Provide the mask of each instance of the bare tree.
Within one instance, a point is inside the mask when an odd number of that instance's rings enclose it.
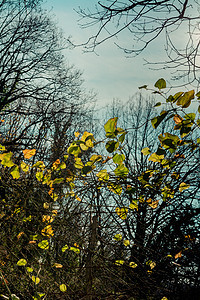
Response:
[[[120,1],[107,0],[103,1],[98,1],[93,9],[83,9],[79,8],[78,12],[81,16],[80,23],[81,28],[94,27],[94,32],[89,38],[84,45],[86,51],[93,51],[101,44],[110,39],[120,48],[124,50],[125,54],[134,56],[139,54],[144,50],[152,43],[158,41],[160,50],[165,39],[165,49],[167,57],[160,62],[158,67],[168,68],[179,71],[173,78],[186,78],[190,83],[199,82],[198,70],[199,66],[199,3],[195,0],[163,0],[159,1],[151,0],[138,0],[134,1],[130,0]],[[158,40],[159,37],[163,37],[164,39]],[[152,63],[158,63],[158,60]]]

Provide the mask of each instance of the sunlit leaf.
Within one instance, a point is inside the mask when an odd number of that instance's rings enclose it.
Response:
[[[21,168],[23,172],[28,172],[29,170],[29,165],[22,161],[21,164]]]
[[[62,247],[62,252],[64,252],[68,249],[69,249],[68,245],[64,245],[66,246]]]
[[[42,240],[42,241],[38,243],[38,247],[42,249],[46,249],[45,250],[49,249],[49,244],[48,240]]]
[[[2,165],[7,167],[11,167],[15,165],[11,159],[11,158],[13,154],[12,152],[10,152],[6,153],[0,154],[0,158],[1,162]]]
[[[142,155],[149,155],[151,152],[149,148],[147,147],[144,148],[140,151],[144,154]]]
[[[107,188],[116,194],[119,195],[121,195],[122,191],[122,186],[121,185],[113,184],[110,183],[107,187],[109,187]]]
[[[53,267],[58,268],[62,268],[64,266],[62,264],[58,263],[54,263]]]
[[[182,256],[182,249],[181,251],[177,253],[174,257],[175,257],[175,259],[183,257]]]
[[[67,290],[67,286],[65,284],[61,284],[60,287],[59,287],[61,292],[65,292]]]
[[[99,178],[100,181],[108,181],[109,179],[109,174],[108,174],[106,169],[104,169],[102,170],[95,175]]]
[[[164,155],[157,155],[156,153],[152,153],[148,159],[150,161],[157,162],[161,162],[162,159],[164,159]]]
[[[104,126],[104,127],[106,134],[107,137],[115,137],[115,132],[117,124],[117,122],[118,118],[116,117],[114,118],[112,118],[108,120]]]
[[[131,268],[136,268],[138,266],[137,263],[133,262],[130,262],[129,265]]]
[[[138,201],[136,200],[132,200],[132,201],[129,206],[130,209],[134,210],[138,210]]]
[[[190,186],[190,185],[183,182],[179,185],[179,191],[181,192],[189,188]]]
[[[68,249],[76,253],[77,254],[78,254],[80,253],[80,249],[76,247],[70,247],[70,249]]]
[[[124,177],[128,175],[129,171],[130,170],[126,167],[125,166],[124,164],[120,164],[114,171],[115,175],[120,177]]]
[[[24,259],[20,259],[17,263],[18,266],[25,266],[27,263],[28,262]]]
[[[47,225],[44,229],[41,230],[42,235],[47,236],[49,237],[54,235],[54,233],[51,225]]]
[[[32,271],[33,273],[33,269],[30,267],[26,267],[27,272],[31,273]]]
[[[117,164],[121,164],[125,159],[125,155],[123,154],[115,154],[113,157],[113,162]]]
[[[74,163],[75,168],[82,169],[84,167],[84,163],[83,165],[81,158],[77,158],[79,157],[75,158],[75,165]]]
[[[18,179],[20,176],[19,167],[18,166],[14,166],[11,171],[11,176],[12,174],[13,179]]]
[[[25,159],[29,159],[36,154],[36,149],[26,149],[24,150],[23,151],[24,157]]]
[[[115,265],[120,266],[124,264],[125,263],[124,260],[116,260],[115,263]]]
[[[40,280],[40,278],[35,276],[30,277],[32,278],[32,280],[36,285],[39,284]]]
[[[122,235],[120,234],[116,234],[113,239],[117,241],[121,241],[122,239]]]
[[[123,220],[125,220],[127,217],[128,209],[125,207],[120,207],[122,208],[117,207],[115,210],[118,216]]]
[[[128,240],[124,240],[123,243],[125,247],[126,245],[126,247],[130,245],[130,241]]]

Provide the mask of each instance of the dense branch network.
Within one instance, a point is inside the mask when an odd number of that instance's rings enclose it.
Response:
[[[165,42],[159,42],[159,47],[165,45],[165,49],[167,56],[162,63],[164,68],[169,67],[169,68],[178,69],[179,73],[175,76],[179,78],[187,77],[190,83],[195,81],[199,81],[197,73],[199,66],[198,62],[199,54],[199,6],[198,1],[184,0],[179,1],[165,0],[158,1],[154,0],[135,1],[129,0],[120,1],[106,0],[104,1],[99,1],[94,10],[84,9],[80,8],[78,12],[81,17],[80,26],[83,28],[94,27],[94,32],[83,45],[86,51],[94,51],[100,45],[108,40],[113,39],[116,45],[124,51],[126,55],[138,55],[148,47],[151,43],[156,42],[158,37],[165,37]],[[182,40],[178,39],[181,35]]]

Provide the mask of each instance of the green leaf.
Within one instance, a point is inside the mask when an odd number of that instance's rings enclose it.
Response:
[[[100,181],[108,181],[109,179],[109,174],[108,174],[106,169],[104,169],[102,170],[95,175],[99,178]]]
[[[130,209],[134,210],[138,210],[138,200],[136,199],[137,200],[132,200],[132,201],[129,206]]]
[[[144,154],[142,155],[149,155],[151,152],[149,148],[147,147],[144,148],[140,151]]]
[[[11,167],[15,165],[11,159],[11,158],[13,154],[12,152],[10,152],[6,153],[0,154],[0,158],[1,162],[2,165],[7,167]]]
[[[189,91],[185,93],[180,97],[178,99],[176,103],[177,105],[183,107],[181,108],[186,108],[190,106],[192,98],[193,100],[194,98],[194,90],[190,90],[192,91]]]
[[[11,174],[13,178],[14,179],[18,179],[20,176],[19,167],[18,166],[14,166],[12,169]]]
[[[154,86],[158,88],[159,90],[162,89],[166,88],[166,81],[162,78],[160,79],[156,82]]]
[[[115,175],[120,177],[124,177],[128,175],[129,171],[130,170],[126,167],[124,166],[126,165],[122,164],[118,166],[114,171]]]
[[[104,127],[106,134],[107,137],[114,137],[116,136],[115,132],[117,124],[117,122],[118,118],[116,117],[114,118],[112,118],[108,120],[104,126]]]
[[[75,165],[74,163],[75,168],[80,169],[81,169],[85,166],[84,165],[81,160],[81,158],[77,158],[79,157],[75,158]]]
[[[118,139],[120,143],[123,143],[125,139],[125,137],[127,133],[128,132],[124,132],[119,138],[120,139]]]
[[[156,107],[161,106],[161,102],[159,102],[155,104],[154,107]]]
[[[111,153],[115,151],[119,146],[119,142],[117,142],[113,140],[107,142],[105,147],[108,152]]]
[[[122,235],[120,234],[116,234],[113,239],[117,241],[121,241],[122,239]]]
[[[48,240],[42,240],[42,241],[38,243],[38,247],[40,247],[40,248],[45,250],[49,249],[49,244]]]
[[[115,184],[111,183],[106,187],[109,187],[107,188],[116,194],[119,195],[121,195],[122,191],[122,186],[120,185]]]
[[[67,290],[67,286],[65,284],[61,284],[60,287],[59,287],[61,292],[65,292]]]
[[[53,184],[59,184],[63,182],[64,180],[64,178],[56,178],[53,180]]]
[[[17,263],[18,266],[25,266],[27,263],[28,262],[24,259],[20,259]]]
[[[35,276],[30,277],[32,278],[32,280],[36,285],[39,284],[40,280],[40,278]]]
[[[164,159],[164,155],[157,155],[156,153],[152,153],[148,160],[150,161],[157,162],[161,162],[162,159]]]
[[[168,113],[168,111],[162,111],[160,114],[160,116],[155,117],[151,119],[151,122],[154,129],[156,129],[159,125],[164,119],[167,115]]]
[[[79,146],[74,142],[73,142],[67,150],[68,153],[74,155],[76,157],[78,157],[79,153],[81,153],[81,150]]]
[[[113,157],[113,162],[117,164],[118,164],[122,163],[125,159],[125,155],[123,154],[115,154]]]

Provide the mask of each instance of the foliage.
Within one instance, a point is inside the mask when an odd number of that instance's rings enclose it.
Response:
[[[170,280],[174,280],[177,289],[179,285],[185,288],[198,287],[198,282],[193,283],[194,274],[199,267],[198,257],[199,251],[198,226],[197,222],[200,212],[195,202],[199,194],[199,176],[195,169],[199,164],[199,115],[187,110],[193,101],[199,101],[199,92],[195,95],[194,91],[166,96],[162,90],[167,86],[163,78],[154,85],[164,100],[165,109],[150,120],[154,129],[168,120],[174,124],[174,132],[163,132],[158,135],[158,147],[155,152],[149,147],[144,147],[140,153],[142,158],[148,157],[146,167],[132,174],[131,160],[127,161],[126,146],[128,133],[136,129],[125,130],[118,126],[118,117],[113,117],[104,124],[105,136],[103,140],[97,141],[92,133],[86,131],[81,134],[75,133],[75,137],[64,155],[58,158],[47,167],[44,161],[37,160],[37,149],[27,148],[22,151],[21,159],[2,145],[0,149],[1,187],[1,213],[0,217],[1,233],[1,294],[7,296],[13,294],[22,299],[54,298],[79,299],[85,295],[112,297],[122,296],[143,299],[147,297],[168,297],[175,290],[169,286]],[[105,210],[109,211],[108,219],[103,214],[103,203],[99,204],[106,198],[111,199],[106,205]],[[102,143],[105,147],[106,154],[99,148]],[[109,285],[105,284],[107,276],[111,279]],[[102,224],[110,224],[105,229]],[[148,118],[143,126],[149,122]],[[184,275],[188,269],[188,276]],[[143,284],[143,290],[139,287]]]

